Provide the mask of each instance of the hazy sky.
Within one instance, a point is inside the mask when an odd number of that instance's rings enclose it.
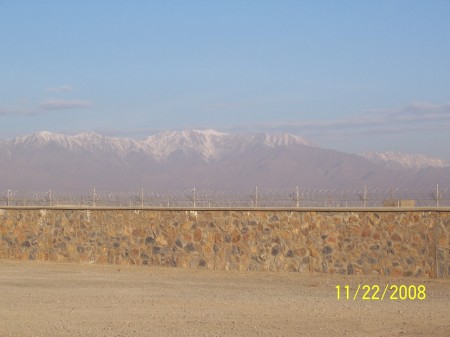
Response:
[[[226,131],[287,131],[301,135],[321,146],[351,152],[367,150],[391,150],[432,155],[450,160],[450,0],[324,1],[194,1],[33,1],[0,1],[0,139],[42,130],[67,133],[94,131],[111,135],[141,137],[160,130],[190,128],[213,128]]]

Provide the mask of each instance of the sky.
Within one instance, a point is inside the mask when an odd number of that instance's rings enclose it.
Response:
[[[30,0],[14,1],[0,0],[0,140],[44,130],[70,134],[92,131],[111,136],[141,138],[165,130],[212,128],[227,132],[288,132],[302,136],[319,146],[349,152],[374,151],[394,151],[424,154],[450,160],[450,0],[308,1],[273,0],[207,1],[120,1],[110,0],[84,1]]]

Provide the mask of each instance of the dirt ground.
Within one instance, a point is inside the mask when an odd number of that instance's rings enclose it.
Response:
[[[356,276],[306,275],[295,273],[216,271],[168,268],[65,264],[0,260],[0,337],[53,336],[267,336],[450,336],[450,280],[400,279]],[[388,290],[383,300],[362,300],[363,291],[353,300],[358,285],[379,285],[382,291],[387,284],[412,286],[424,285],[426,298],[422,300],[391,300],[392,291]],[[350,300],[345,299],[346,294],[345,285],[349,285]],[[337,285],[341,286],[341,300],[337,299]]]

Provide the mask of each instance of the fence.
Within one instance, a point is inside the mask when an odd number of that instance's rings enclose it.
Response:
[[[110,192],[93,190],[81,192],[64,192],[51,190],[42,192],[23,192],[10,190],[2,191],[0,195],[0,206],[98,206],[121,207],[125,206],[136,207],[381,207],[385,206],[396,207],[408,206],[427,207],[450,207],[450,188],[442,188],[437,187],[429,190],[411,190],[395,188],[386,189],[364,187],[360,189],[304,189],[297,187],[289,189],[266,189],[256,188],[252,191],[242,192],[191,189],[185,190],[159,192],[141,189],[135,192]]]

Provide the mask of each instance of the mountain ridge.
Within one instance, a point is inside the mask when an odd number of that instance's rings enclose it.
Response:
[[[296,144],[308,146],[313,146],[310,142],[301,137],[289,134],[273,134],[261,133],[242,135],[232,134],[220,132],[212,129],[202,130],[194,130],[171,131],[167,131],[154,135],[150,136],[143,140],[137,140],[130,138],[109,137],[93,132],[85,132],[74,135],[68,135],[57,133],[53,133],[46,131],[41,131],[28,135],[14,138],[9,140],[10,145],[18,146],[55,144],[70,150],[81,149],[93,151],[101,149],[111,148],[121,155],[125,155],[127,151],[143,151],[159,160],[166,158],[173,152],[180,150],[194,150],[202,154],[205,160],[219,157],[221,153],[238,148],[242,151],[247,147],[257,145],[270,147],[283,146],[290,144]]]
[[[363,157],[373,162],[381,165],[385,167],[398,170],[399,169],[409,169],[417,171],[428,168],[441,168],[450,166],[449,162],[445,160],[424,155],[425,154],[413,154],[390,151],[386,152],[367,152],[369,151],[358,154]]]
[[[298,186],[317,188],[351,188],[364,186],[385,187],[427,187],[437,185],[450,186],[450,167],[427,168],[416,171],[407,169],[392,169],[373,162],[359,155],[321,148],[296,135],[263,133],[249,134],[233,134],[212,130],[183,130],[179,131],[168,131],[139,140],[104,136],[92,132],[75,135],[56,134],[44,131],[0,142],[0,189],[43,190],[50,188],[70,191],[95,187],[107,190],[127,190],[141,188],[164,190],[196,187],[226,190],[243,190],[257,186],[279,188]]]

